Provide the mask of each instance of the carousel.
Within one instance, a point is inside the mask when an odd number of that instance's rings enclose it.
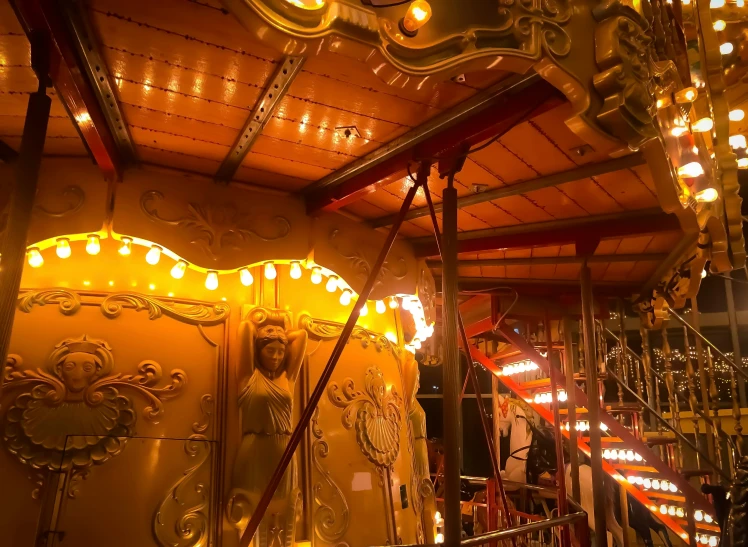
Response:
[[[703,277],[745,268],[739,170],[748,168],[745,10],[742,0],[472,1],[429,0],[0,0],[0,354],[0,545],[12,547],[152,546],[161,547],[372,547],[391,545],[479,545],[526,546],[743,545],[748,535],[748,460],[744,460],[741,418],[748,372],[701,334],[696,297]],[[419,378],[436,366],[442,378],[441,415],[426,417]],[[473,451],[486,452],[491,472],[482,478],[463,474],[463,457]],[[462,420],[463,399],[473,397],[481,420],[473,429]],[[729,375],[727,396],[716,388],[719,376]]]

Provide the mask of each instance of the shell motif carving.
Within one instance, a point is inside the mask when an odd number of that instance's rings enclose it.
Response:
[[[121,452],[125,444],[125,437],[132,435],[137,416],[127,392],[139,395],[148,402],[143,411],[145,419],[155,422],[164,411],[163,402],[178,395],[187,383],[187,377],[183,371],[176,369],[170,373],[170,383],[162,387],[157,387],[162,378],[162,367],[154,361],[142,361],[138,367],[137,374],[113,374],[114,360],[112,349],[106,341],[84,337],[67,339],[57,344],[50,355],[46,369],[23,369],[21,356],[10,355],[4,371],[4,390],[9,391],[25,385],[27,390],[15,397],[4,416],[3,437],[7,449],[23,463],[35,468],[62,471],[85,468],[102,463]]]
[[[356,390],[353,379],[347,378],[341,386],[332,382],[328,387],[328,396],[333,405],[344,409],[342,416],[343,426],[347,429],[355,428],[358,445],[365,456],[377,467],[389,467],[394,463],[399,453],[400,445],[401,412],[402,400],[393,386],[388,390],[382,371],[377,367],[371,367],[367,369],[365,381],[365,392]]]
[[[192,238],[191,243],[197,245],[211,258],[216,260],[225,249],[233,250],[242,249],[255,238],[266,242],[281,239],[287,236],[291,230],[290,222],[284,217],[253,213],[242,213],[232,204],[223,205],[188,203],[186,215],[172,219],[161,216],[155,203],[164,199],[164,195],[158,191],[153,190],[143,193],[140,202],[141,210],[150,220],[185,230]]]

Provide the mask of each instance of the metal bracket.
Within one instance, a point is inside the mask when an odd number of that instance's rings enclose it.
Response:
[[[121,154],[124,163],[133,163],[137,157],[133,143],[109,79],[104,61],[99,52],[98,44],[93,29],[83,11],[83,7],[80,2],[62,2],[68,26],[74,40],[75,45],[92,88]]]
[[[227,182],[231,180],[252,146],[257,137],[261,134],[264,127],[271,117],[280,101],[285,95],[302,67],[305,57],[299,56],[286,56],[273,75],[244,125],[239,135],[215,175],[216,180]]]

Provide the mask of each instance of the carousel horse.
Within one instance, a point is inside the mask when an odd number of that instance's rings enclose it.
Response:
[[[524,484],[527,480],[527,467],[528,455],[533,437],[530,424],[523,409],[513,400],[508,397],[503,397],[499,395],[500,413],[498,417],[501,436],[510,438],[510,450],[502,475],[502,479]]]

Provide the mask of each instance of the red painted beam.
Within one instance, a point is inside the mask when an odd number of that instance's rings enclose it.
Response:
[[[439,156],[446,157],[456,148],[464,145],[473,146],[495,136],[503,135],[516,125],[562,104],[564,100],[557,90],[543,80],[538,79],[533,84],[513,93],[508,92],[495,98],[495,103],[470,113],[455,124],[444,124],[444,128],[424,138],[419,137],[423,132],[424,127],[417,127],[401,137],[310,186],[304,191],[309,214],[336,210],[374,191],[377,185],[388,184],[406,176],[408,168],[415,169],[414,163],[426,160],[435,163]],[[457,116],[453,111],[465,107],[460,105],[423,125],[439,127],[439,120]]]
[[[480,252],[516,248],[528,248],[536,246],[547,246],[574,243],[578,245],[590,242],[594,243],[602,239],[650,234],[681,229],[677,216],[663,213],[650,213],[637,218],[602,221],[554,229],[467,239],[461,239],[458,243],[458,253]],[[435,243],[428,242],[414,245],[416,257],[437,257],[439,253]]]
[[[79,60],[73,41],[67,26],[58,0],[12,0],[12,5],[27,34],[36,31],[45,32],[50,39],[50,78],[57,91],[60,98],[71,115],[95,161],[107,179],[119,178],[122,163],[114,138],[108,126],[104,115]]]

